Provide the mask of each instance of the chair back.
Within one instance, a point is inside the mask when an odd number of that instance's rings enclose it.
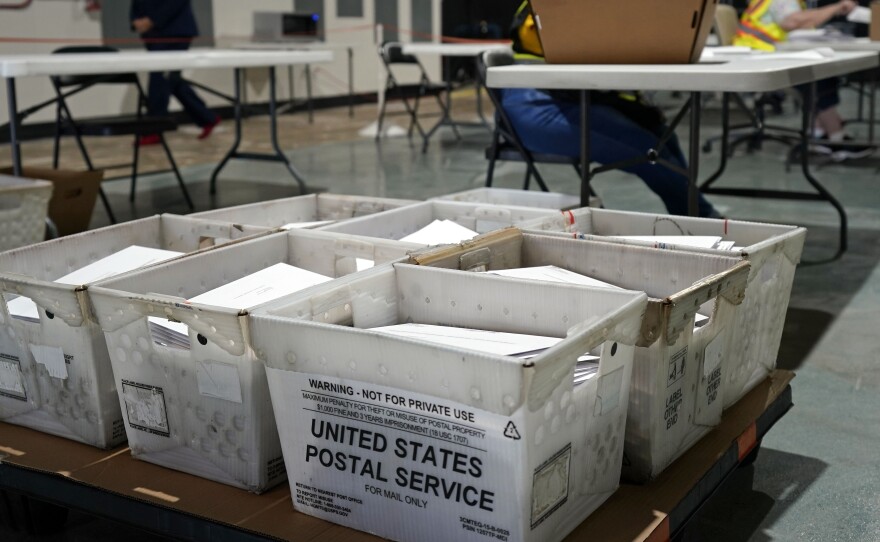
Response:
[[[499,89],[490,88],[486,85],[488,69],[492,67],[508,66],[514,64],[514,58],[512,52],[501,50],[491,50],[485,52],[478,56],[477,63],[477,73],[480,85],[486,89],[495,109],[498,113],[506,118],[501,106],[501,98]]]
[[[716,8],[714,19],[714,28],[719,40],[719,45],[726,46],[732,45],[736,34],[739,22],[739,18],[736,10],[733,6],[724,4],[718,4]]]
[[[138,80],[136,74],[132,73],[124,73],[120,74],[92,75],[68,75],[52,76],[51,78],[56,87],[60,89],[73,86],[90,86],[98,84],[137,84]],[[53,51],[52,54],[80,54],[103,53],[119,53],[118,49],[107,46],[66,46]]]
[[[403,64],[420,65],[418,59],[413,55],[407,55],[402,52],[403,44],[399,42],[385,42],[380,48],[379,53],[385,65],[388,66],[396,64]]]

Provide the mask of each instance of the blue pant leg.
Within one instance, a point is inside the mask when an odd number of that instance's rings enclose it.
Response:
[[[550,153],[576,157],[580,155],[580,108],[578,103],[555,100],[545,93],[532,89],[521,91],[504,90],[503,105],[524,145],[534,152]],[[590,115],[591,159],[602,164],[617,162],[644,155],[649,149],[656,147],[658,140],[657,136],[637,124],[612,107],[601,105],[592,105]],[[686,215],[688,184],[687,177],[664,166],[647,162],[623,169],[638,176],[660,197],[671,214]],[[661,153],[664,158],[686,170],[687,165],[677,140],[673,135]],[[699,200],[700,216],[711,216],[714,212],[712,205],[700,193]]]
[[[216,114],[209,110],[204,101],[197,95],[193,89],[181,76],[181,72],[170,72],[168,78],[171,92],[181,104],[186,112],[194,121],[198,126],[203,127],[212,124],[216,118]]]
[[[179,71],[172,71],[167,74],[155,72],[150,74],[150,81],[148,103],[150,115],[167,115],[170,96],[173,94],[181,104],[186,112],[198,126],[205,126],[211,124],[216,116],[197,95],[190,85],[183,80]],[[145,46],[151,51],[184,51],[189,49],[190,43],[185,42],[167,42],[149,43]]]
[[[148,112],[149,115],[159,117],[168,115],[168,108],[171,94],[170,85],[163,72],[151,72],[149,75],[149,80],[147,100]]]

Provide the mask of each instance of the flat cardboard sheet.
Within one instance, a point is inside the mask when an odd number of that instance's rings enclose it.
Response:
[[[14,425],[0,423],[0,462],[25,469],[67,477],[72,481],[104,489],[114,493],[262,534],[275,539],[303,541],[332,540],[358,541],[379,539],[370,535],[348,529],[293,511],[288,485],[284,484],[261,495],[252,494],[239,489],[133,459],[126,447],[105,451]],[[791,372],[778,370],[724,413],[722,423],[671,466],[654,482],[644,486],[624,485],[601,507],[572,533],[566,540],[645,541],[667,539],[668,535],[652,538],[662,533],[665,518],[729,448],[786,388],[795,375]]]

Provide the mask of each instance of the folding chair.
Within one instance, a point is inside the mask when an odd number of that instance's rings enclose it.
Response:
[[[737,106],[747,117],[747,123],[730,127],[730,134],[735,136],[733,140],[728,143],[728,153],[732,156],[736,148],[745,143],[749,152],[760,150],[764,141],[775,141],[790,147],[796,146],[799,142],[796,131],[777,126],[769,126],[766,121],[768,107],[777,113],[781,113],[781,102],[776,93],[763,93],[757,96],[754,102],[754,107],[750,108],[739,93],[732,93],[731,97]],[[714,30],[719,39],[719,44],[723,46],[732,45],[739,25],[739,15],[737,9],[731,5],[719,4],[716,8],[714,23]],[[703,152],[711,152],[714,142],[722,140],[723,135],[707,138],[702,146]]]
[[[89,170],[95,170],[94,165],[83,141],[83,137],[133,136],[133,158],[131,163],[107,166],[111,168],[131,166],[132,172],[129,201],[134,202],[138,170],[139,150],[138,140],[141,136],[157,134],[188,206],[193,211],[194,206],[172,154],[164,137],[165,132],[176,131],[177,122],[172,117],[145,117],[146,103],[145,93],[136,73],[123,73],[104,76],[78,75],[50,76],[57,98],[54,144],[53,151],[53,167],[57,169],[59,164],[61,135],[72,135]],[[74,118],[67,103],[67,98],[99,85],[132,85],[137,91],[137,114],[117,117],[79,120]],[[119,52],[115,48],[100,46],[74,46],[57,49],[54,54]],[[101,188],[99,194],[112,223],[116,221],[105,192]]]
[[[431,81],[423,65],[415,56],[403,54],[401,42],[387,42],[380,47],[379,55],[386,69],[385,97],[379,114],[376,141],[381,138],[386,111],[388,98],[393,95],[401,99],[410,118],[410,122],[407,133],[408,137],[412,137],[414,127],[418,130],[425,144],[427,144],[427,135],[420,123],[418,117],[418,112],[421,98],[433,96],[444,113],[448,114],[447,107],[441,96],[447,91],[447,86],[442,83],[435,83]],[[416,68],[419,73],[419,83],[414,87],[400,84],[393,71],[394,66],[408,66]],[[460,137],[457,131],[453,125],[457,137]],[[409,103],[412,97],[413,103]]]
[[[526,166],[526,175],[524,180],[523,191],[528,189],[533,175],[539,187],[545,192],[550,190],[536,167],[537,163],[561,164],[573,166],[580,178],[581,173],[580,158],[563,155],[533,153],[524,146],[502,106],[499,90],[486,87],[490,99],[495,109],[495,127],[492,138],[492,143],[485,151],[486,158],[489,162],[486,181],[487,188],[492,186],[496,161],[509,161],[524,162]],[[514,63],[514,57],[509,51],[485,51],[478,59],[478,76],[481,83],[485,88],[487,68],[510,65]]]

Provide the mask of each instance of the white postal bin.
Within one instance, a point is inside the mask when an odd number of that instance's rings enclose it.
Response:
[[[720,422],[722,410],[721,383],[721,361],[732,353],[725,351],[743,297],[750,265],[736,257],[675,251],[659,251],[644,247],[560,238],[522,232],[514,227],[481,236],[459,245],[424,250],[413,254],[411,261],[416,264],[470,271],[485,271],[553,265],[631,290],[644,291],[649,295],[648,307],[635,355],[629,402],[623,474],[630,481],[643,482],[655,477]],[[710,317],[708,323],[694,330],[694,318],[698,311]]]
[[[0,252],[40,242],[44,239],[48,206],[53,190],[53,184],[47,181],[26,179],[22,178],[0,175]]]
[[[102,448],[112,447],[124,441],[125,435],[104,336],[93,314],[86,292],[90,285],[70,285],[55,283],[55,279],[133,245],[191,253],[214,243],[214,239],[233,239],[263,231],[182,217],[163,215],[112,226],[17,249],[0,254],[0,317],[0,419]],[[13,295],[24,295],[38,305],[39,324],[9,316],[6,300]],[[35,361],[31,348],[50,349],[65,361],[50,374],[46,364]]]
[[[558,541],[564,537],[618,488],[632,359],[646,305],[645,293],[533,282],[394,263],[319,286],[282,304],[268,306],[251,315],[251,341],[264,361],[296,511],[396,540],[485,540],[486,532],[514,541]],[[366,328],[409,322],[561,337],[564,341],[528,360],[390,336]],[[580,354],[601,349],[598,376],[574,387],[573,371]]]
[[[133,456],[139,459],[259,493],[284,480],[284,467],[262,363],[258,363],[248,342],[247,317],[249,307],[239,310],[186,302],[193,297],[281,262],[333,277],[356,272],[355,258],[369,258],[379,263],[402,258],[417,245],[304,230],[296,230],[266,235],[144,270],[118,280],[107,281],[89,291],[99,322],[105,333],[119,396],[114,398],[124,414],[124,427]],[[148,321],[148,316],[171,318],[188,325],[190,349],[160,345],[153,341]]]
[[[327,221],[341,221],[419,203],[414,200],[408,200],[376,197],[328,194],[313,194],[225,208],[188,215],[192,217],[272,228],[277,228],[292,223],[303,223]]]
[[[737,316],[736,330],[731,339],[734,343],[726,350],[734,354],[724,360],[723,375],[724,408],[732,406],[757,384],[765,379],[775,367],[796,268],[800,261],[807,230],[801,227],[720,219],[700,218],[592,209],[579,209],[560,213],[552,218],[532,221],[521,225],[521,229],[602,241],[723,255],[734,255],[750,262],[751,267],[745,301]],[[607,238],[615,235],[687,235],[720,236],[743,248],[736,252]]]

